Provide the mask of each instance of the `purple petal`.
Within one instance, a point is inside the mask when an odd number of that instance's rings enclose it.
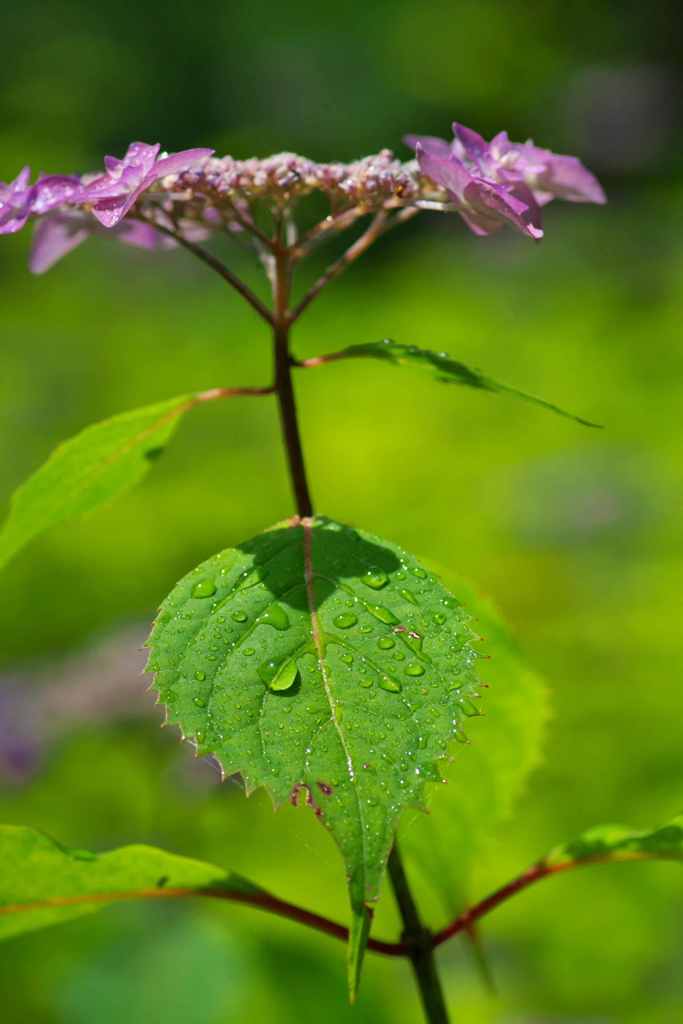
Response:
[[[425,153],[446,159],[451,155],[451,145],[446,141],[438,137],[409,134],[403,137],[404,144],[417,151],[418,144]]]
[[[199,160],[207,158],[213,154],[214,150],[206,148],[196,148],[179,152],[160,159],[155,164],[153,170],[155,179],[186,170]]]
[[[55,207],[66,204],[78,204],[84,201],[86,197],[84,188],[79,177],[73,176],[51,175],[40,178],[35,185],[36,195],[32,210],[32,214],[43,214]]]
[[[148,250],[166,250],[175,248],[177,244],[173,239],[157,231],[150,225],[134,220],[120,224],[116,231],[119,240],[126,244]]]
[[[441,156],[442,150],[435,154],[432,149],[423,149],[422,143],[417,143],[417,158],[420,169],[424,175],[445,189],[457,200],[461,198],[465,189],[473,179],[462,163],[448,150],[447,156]]]
[[[453,122],[452,128],[455,140],[462,146],[463,155],[474,162],[477,162],[488,155],[489,146],[481,135],[476,132],[457,122]]]
[[[42,274],[52,267],[57,261],[88,238],[93,229],[86,216],[78,213],[52,213],[39,222],[34,233],[31,252],[29,259],[29,268],[33,274]]]
[[[496,185],[481,179],[474,179],[465,191],[464,196],[469,208],[466,212],[469,218],[488,233],[496,226],[508,221],[525,234],[534,239],[540,239],[543,235],[543,231],[539,224],[534,222],[534,215],[538,209],[531,195],[528,196],[531,204],[516,196],[505,187]]]
[[[590,202],[600,204],[606,203],[606,197],[603,189],[596,177],[575,157],[550,154],[550,158],[544,173],[537,178],[537,184],[541,191],[550,192],[560,198],[574,202]]]

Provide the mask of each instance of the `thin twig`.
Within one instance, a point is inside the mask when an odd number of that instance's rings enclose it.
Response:
[[[271,386],[257,387],[215,388],[207,390],[196,395],[196,400],[202,402],[220,399],[245,396],[248,397],[253,397],[274,394],[275,388],[272,384]]]
[[[192,253],[217,273],[237,291],[268,324],[273,325],[273,318],[271,312],[259,298],[253,293],[249,287],[215,256],[199,246],[185,238],[179,233],[139,214],[138,218],[151,226],[157,231],[173,239],[180,245]]]
[[[380,210],[375,216],[368,227],[345,252],[340,258],[333,262],[311,287],[289,315],[289,323],[293,324],[327,284],[342,273],[346,268],[365,252],[382,233],[388,215],[386,211]]]

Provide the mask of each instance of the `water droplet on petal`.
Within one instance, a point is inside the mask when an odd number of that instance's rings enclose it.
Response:
[[[350,628],[358,622],[357,617],[351,613],[342,613],[334,617],[333,623],[337,628],[344,629]]]
[[[398,619],[390,610],[383,606],[377,605],[367,605],[367,610],[380,621],[388,625],[393,625],[398,623]]]
[[[216,593],[216,587],[214,581],[211,579],[205,579],[195,584],[191,592],[191,597],[198,599],[211,597],[212,595]]]

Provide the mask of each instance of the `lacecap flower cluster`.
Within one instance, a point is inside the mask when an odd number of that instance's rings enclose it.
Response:
[[[320,163],[291,153],[241,160],[228,156],[217,158],[212,149],[196,148],[169,155],[160,153],[160,146],[134,142],[121,160],[107,155],[103,173],[79,175],[42,175],[32,185],[30,169],[26,166],[10,184],[0,183],[0,234],[16,233],[31,220],[37,221],[30,261],[31,270],[40,274],[95,232],[112,233],[125,243],[150,249],[174,247],[172,234],[196,243],[223,229],[238,233],[249,228],[255,203],[264,202],[274,210],[291,215],[298,200],[316,191],[326,195],[332,216],[357,209],[359,215],[385,209],[413,207],[458,213],[475,235],[490,235],[507,223],[534,240],[543,237],[542,207],[555,198],[576,202],[605,203],[605,195],[596,177],[573,156],[559,155],[530,143],[513,143],[503,131],[487,142],[474,131],[455,122],[450,142],[430,136],[409,135],[405,140],[416,156],[401,162],[388,150],[348,163]]]

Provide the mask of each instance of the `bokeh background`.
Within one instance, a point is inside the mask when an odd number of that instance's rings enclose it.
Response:
[[[457,219],[426,215],[385,242],[316,303],[296,334],[302,356],[386,336],[439,349],[607,425],[595,432],[508,399],[447,387],[379,365],[339,365],[301,376],[297,384],[315,498],[321,511],[384,535],[476,582],[501,607],[530,663],[548,682],[552,709],[540,762],[515,809],[475,865],[471,895],[482,895],[559,841],[594,823],[617,820],[641,827],[673,816],[682,806],[680,685],[683,546],[680,441],[683,287],[680,13],[678,4],[466,0],[316,3],[101,4],[28,0],[3,10],[3,60],[0,66],[0,179],[10,180],[24,163],[48,172],[89,169],[138,138],[174,149],[206,144],[241,157],[290,149],[321,159],[350,158],[387,146],[400,151],[404,131],[445,134],[453,117],[489,135],[500,129],[579,156],[602,178],[611,200],[606,208],[552,205],[540,246],[512,233],[476,240]],[[216,550],[251,535],[292,512],[273,404],[267,400],[215,404],[192,415],[145,483],[104,512],[50,532],[5,571],[0,604],[0,820],[39,826],[68,844],[96,849],[143,840],[231,866],[291,898],[340,918],[346,913],[341,865],[327,836],[304,810],[274,814],[262,794],[247,801],[165,731],[139,676],[139,647],[157,603],[182,573]],[[94,239],[40,280],[26,273],[27,233],[0,245],[0,501],[63,439],[95,419],[195,388],[263,382],[269,374],[269,342],[253,313],[182,253],[149,256]],[[408,967],[369,957],[360,1003],[347,1007],[341,945],[239,907],[125,906],[2,946],[0,988],[5,1024],[176,1023],[345,1021],[408,1024],[420,1020]],[[487,1024],[671,1024],[683,1015],[683,880],[675,864],[589,870],[552,881],[498,911],[481,928],[498,991],[485,990],[468,948],[455,942],[440,957],[456,1019]],[[389,936],[397,923],[387,894],[376,931]],[[26,695],[42,694],[43,721],[25,713]],[[473,724],[473,747],[486,752],[486,718]],[[235,256],[240,270],[259,287],[256,270]]]

